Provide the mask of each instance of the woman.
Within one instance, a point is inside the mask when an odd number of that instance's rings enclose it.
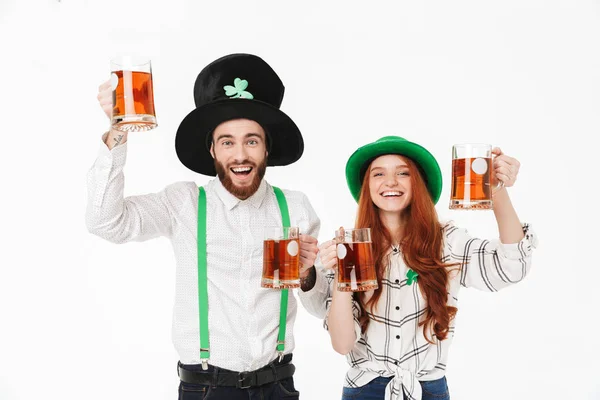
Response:
[[[442,184],[439,166],[432,154],[421,146],[396,136],[389,136],[359,148],[349,159],[346,168],[347,181],[354,198],[358,200],[356,228],[371,227],[374,257],[379,288],[373,291],[352,293],[336,291],[337,279],[332,275],[331,298],[325,323],[335,350],[346,355],[350,368],[346,376],[342,399],[434,399],[438,400],[449,399],[445,373],[448,350],[453,336],[458,293],[461,286],[490,291],[495,291],[522,280],[530,269],[532,251],[537,242],[528,224],[521,224],[505,189],[515,184],[520,162],[503,154],[499,148],[494,148],[493,180],[505,183],[493,196],[493,209],[499,232],[499,240],[483,240],[470,237],[467,232],[451,223],[439,223],[434,206],[440,196]],[[335,241],[329,241],[320,246],[322,262],[325,268],[333,268],[337,262]]]

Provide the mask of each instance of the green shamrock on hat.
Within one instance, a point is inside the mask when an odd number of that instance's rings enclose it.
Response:
[[[249,92],[245,90],[248,86],[248,81],[239,78],[235,78],[234,82],[234,86],[228,85],[224,86],[225,94],[231,98],[237,98],[254,99],[253,95]]]

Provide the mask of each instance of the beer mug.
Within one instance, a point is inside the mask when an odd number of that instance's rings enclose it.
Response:
[[[266,227],[265,230],[263,260],[263,272],[262,276],[261,287],[279,289],[300,287],[299,272],[299,227]]]
[[[504,183],[500,180],[494,189],[491,187],[492,175],[492,146],[488,144],[457,144],[453,146],[452,161],[452,173],[451,196],[449,209],[466,209],[479,210],[492,209],[493,204],[492,199],[492,193],[503,187]]]
[[[335,232],[335,236],[338,264],[337,289],[340,291],[365,291],[378,288],[376,272],[373,257],[370,228],[350,229],[345,229],[341,228]]]
[[[123,131],[146,131],[157,127],[154,105],[153,87],[152,78],[151,63],[149,59],[138,57],[119,57],[111,60],[111,85],[113,92],[113,110],[111,124],[112,128]]]

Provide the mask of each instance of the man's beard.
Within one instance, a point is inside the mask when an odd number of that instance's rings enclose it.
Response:
[[[232,172],[227,168],[224,167],[220,162],[215,159],[214,164],[219,178],[224,187],[232,194],[243,201],[253,195],[259,188],[266,171],[267,161],[266,156],[258,167],[256,164],[246,160],[238,164],[231,164],[228,168],[232,168],[238,165],[250,165],[256,173],[250,185],[246,186],[238,186],[234,184],[230,176]]]

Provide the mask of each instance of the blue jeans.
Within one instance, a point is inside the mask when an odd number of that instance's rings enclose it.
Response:
[[[385,395],[385,389],[392,377],[378,377],[362,387],[354,388],[343,387],[343,391],[342,400],[383,400]],[[422,400],[449,400],[450,398],[446,378],[444,377],[433,381],[420,381],[422,392]]]

